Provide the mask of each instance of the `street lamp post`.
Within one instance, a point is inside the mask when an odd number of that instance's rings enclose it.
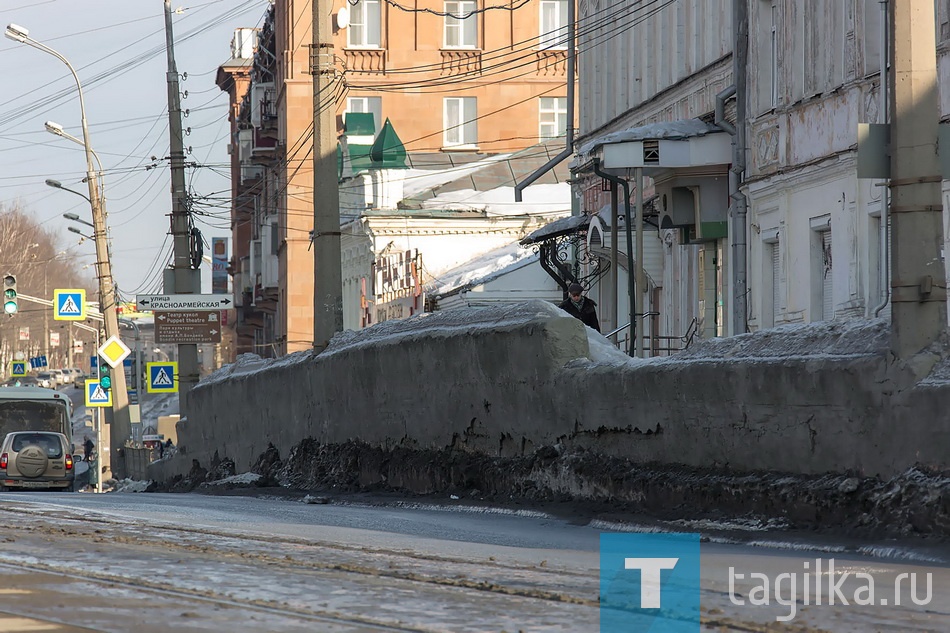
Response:
[[[81,82],[74,68],[65,57],[53,49],[31,38],[27,29],[10,23],[5,29],[5,37],[30,46],[57,58],[68,67],[77,85],[81,114],[82,139],[86,161],[86,173],[94,232],[94,238],[99,268],[98,272],[100,309],[103,313],[106,337],[121,337],[115,307],[115,293],[109,254],[105,212],[99,192],[99,183],[93,164],[94,155],[90,143]],[[112,392],[114,415],[110,436],[110,446],[114,476],[125,477],[125,470],[119,451],[131,433],[131,426],[125,377],[123,370],[114,373]]]

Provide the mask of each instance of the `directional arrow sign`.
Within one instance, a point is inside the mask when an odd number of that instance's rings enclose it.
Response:
[[[229,308],[233,301],[226,295],[198,294],[174,294],[170,295],[136,295],[136,305],[138,310],[143,311],[176,310],[199,311],[217,311]]]
[[[220,312],[187,311],[175,312],[160,311],[155,313],[155,343],[160,344],[176,343],[180,344],[199,343],[221,343]]]

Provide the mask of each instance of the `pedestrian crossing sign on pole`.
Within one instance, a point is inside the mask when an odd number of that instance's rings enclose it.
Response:
[[[87,380],[85,383],[85,407],[110,407],[113,405],[112,396],[112,391],[103,388],[98,380]]]
[[[54,289],[54,320],[82,321],[86,319],[85,289]]]
[[[10,364],[10,372],[11,376],[16,377],[21,377],[27,375],[26,365],[26,361],[12,361]]]
[[[178,371],[178,362],[150,362],[146,363],[148,379],[147,391],[150,393],[170,393],[177,392],[178,388],[178,383],[177,379]]]

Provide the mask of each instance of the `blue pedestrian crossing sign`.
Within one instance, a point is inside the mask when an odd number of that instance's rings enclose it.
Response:
[[[150,362],[146,363],[148,379],[147,391],[150,393],[170,393],[177,392],[178,388],[177,378],[178,370],[178,362]]]
[[[78,321],[85,320],[86,316],[85,289],[56,289],[54,292],[54,320],[71,320]]]
[[[112,391],[103,388],[98,380],[87,380],[85,384],[85,407],[111,407],[113,403],[112,400]]]
[[[10,364],[10,372],[11,376],[16,377],[27,376],[26,361],[12,361]]]

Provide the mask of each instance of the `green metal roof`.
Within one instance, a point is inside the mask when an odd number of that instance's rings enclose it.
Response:
[[[405,147],[388,118],[387,118],[372,147],[370,154],[374,167],[383,168],[407,168],[406,160],[407,154]]]
[[[346,136],[374,136],[376,131],[375,128],[374,117],[372,113],[364,113],[350,112],[345,114],[344,128]]]

